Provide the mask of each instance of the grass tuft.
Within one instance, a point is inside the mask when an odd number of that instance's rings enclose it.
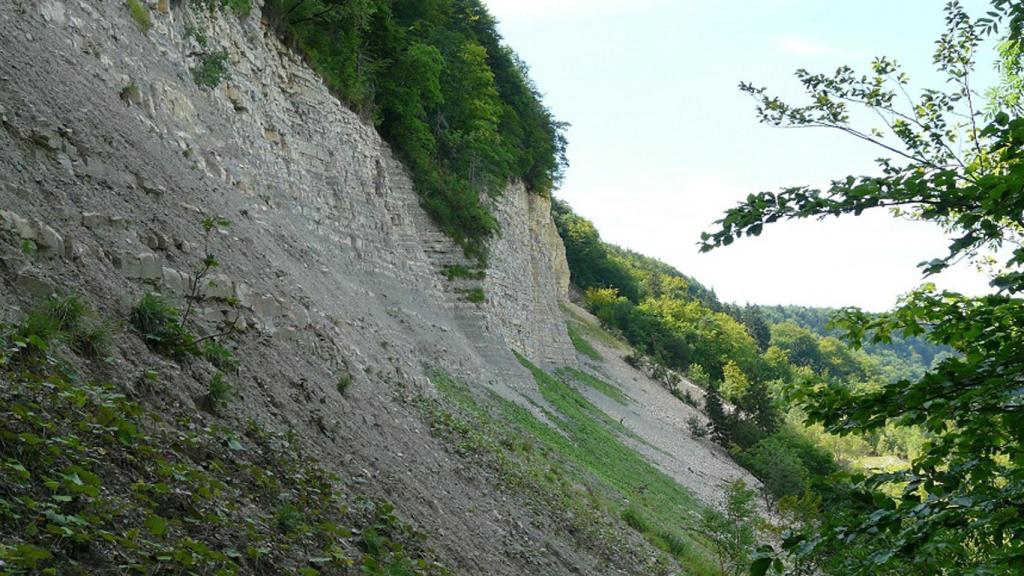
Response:
[[[152,28],[152,19],[148,8],[139,0],[127,0],[127,3],[131,17],[141,32],[146,33]]]
[[[486,270],[474,270],[462,265],[452,265],[446,267],[442,270],[442,274],[450,281],[457,279],[482,280],[486,277]]]
[[[226,405],[232,396],[233,390],[232,386],[226,380],[222,373],[218,372],[212,377],[208,387],[208,395],[210,404],[214,411],[218,411]]]
[[[195,339],[181,323],[179,311],[156,294],[146,293],[132,311],[130,319],[132,325],[143,337],[150,348],[156,351],[180,359],[196,353]]]
[[[214,340],[207,340],[202,347],[202,356],[217,368],[222,371],[231,373],[237,372],[240,366],[240,362],[231,349],[226,347]]]
[[[77,353],[88,358],[94,359],[103,357],[109,349],[111,344],[111,338],[109,329],[106,325],[100,324],[83,325],[73,333],[71,343],[71,348]]]
[[[476,304],[482,304],[487,300],[483,288],[478,287],[463,291],[463,298],[467,301]]]
[[[339,394],[344,395],[346,391],[350,388],[353,382],[353,377],[349,374],[341,374],[338,379],[336,385]]]
[[[61,297],[51,297],[33,309],[15,329],[14,337],[23,344],[22,351],[29,356],[39,356],[46,352],[54,343],[62,342],[68,345],[74,352],[89,358],[97,358],[103,355],[109,347],[110,341],[109,331],[105,326],[91,321],[92,311],[86,302],[78,296],[70,295]]]
[[[228,75],[227,51],[222,51],[200,55],[200,60],[198,65],[192,69],[192,75],[195,82],[199,85],[208,88],[214,88],[220,84]]]

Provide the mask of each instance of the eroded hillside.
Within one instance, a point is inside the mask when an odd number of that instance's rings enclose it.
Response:
[[[16,0],[0,5],[0,287],[4,339],[5,460],[26,469],[24,478],[5,471],[2,498],[15,497],[37,479],[75,472],[97,489],[56,494],[50,511],[66,519],[103,503],[138,510],[84,517],[86,538],[58,539],[54,521],[40,527],[4,507],[3,569],[56,568],[58,573],[114,573],[129,565],[143,572],[188,568],[198,573],[430,573],[434,562],[457,574],[592,574],[703,573],[704,550],[680,531],[686,513],[716,500],[723,482],[743,475],[719,448],[687,438],[668,396],[607,350],[608,363],[580,362],[565,327],[568,269],[547,199],[512,185],[493,207],[503,233],[491,241],[487,274],[461,273],[474,265],[423,213],[408,176],[373,129],[335,100],[319,79],[263,25],[258,1],[246,18],[181,2]],[[49,380],[60,390],[87,390],[87,406],[107,406],[145,439],[96,436],[88,459],[30,460],[42,430],[65,436],[76,428],[111,424],[38,382]],[[225,354],[162,349],[139,325],[138,305],[146,293],[160,294],[199,343],[221,342]],[[75,327],[57,322],[48,333],[34,332],[29,320],[72,294],[86,304],[110,341],[93,359],[66,337]],[[630,498],[664,514],[678,512],[677,551],[626,527]],[[251,529],[198,530],[209,518],[208,502],[196,502],[198,475],[213,477],[220,521],[232,526],[251,517]],[[617,384],[630,401],[594,397],[565,370],[581,368]],[[151,543],[130,554],[117,552],[123,541],[103,537],[136,529]],[[417,564],[366,536],[370,530],[391,531]],[[171,462],[192,484],[144,465],[147,454]],[[313,518],[304,508],[342,505],[341,519]],[[139,485],[170,490],[176,498],[132,498]],[[21,404],[40,406],[57,424],[23,418]],[[202,84],[213,57],[228,71],[210,87]],[[613,452],[596,453],[583,441],[597,434]],[[612,463],[630,465],[629,481],[608,471]],[[143,7],[151,23],[141,27],[130,6]],[[187,540],[189,563],[175,552]],[[389,561],[413,572],[386,572]],[[516,427],[494,414],[515,414]],[[309,494],[309,483],[331,487]]]

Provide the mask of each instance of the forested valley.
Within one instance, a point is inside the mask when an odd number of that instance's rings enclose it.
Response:
[[[935,43],[933,62],[947,80],[945,90],[917,89],[895,59],[877,58],[866,75],[844,66],[832,73],[796,72],[807,101],[793,104],[749,83],[739,87],[753,98],[760,122],[776,127],[832,129],[879,146],[878,175],[837,177],[826,190],[802,186],[750,195],[700,238],[705,253],[760,234],[786,220],[858,215],[869,210],[889,209],[895,216],[934,222],[946,228],[953,238],[947,253],[919,265],[925,279],[965,259],[991,266],[992,295],[977,297],[941,290],[929,282],[899,300],[891,312],[876,314],[854,309],[827,310],[793,306],[743,306],[719,303],[713,292],[665,264],[602,242],[594,226],[561,203],[554,208],[574,278],[590,311],[660,365],[683,372],[708,391],[705,407],[712,435],[763,482],[787,528],[780,536],[786,563],[767,546],[751,572],[863,574],[1017,574],[1024,570],[1024,423],[1021,402],[1024,379],[1024,317],[1021,305],[1024,217],[1024,175],[1022,171],[1021,32],[1024,10],[1018,3],[996,0],[987,14],[974,18],[956,1],[945,5],[946,30]],[[997,41],[1000,83],[983,92],[971,84],[985,45]],[[857,125],[855,110],[877,113],[880,127]]]

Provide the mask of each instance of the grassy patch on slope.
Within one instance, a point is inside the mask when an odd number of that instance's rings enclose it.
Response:
[[[565,456],[579,464],[606,484],[638,515],[648,519],[646,532],[641,532],[651,543],[672,554],[697,574],[708,573],[698,567],[710,568],[711,564],[705,559],[704,550],[683,529],[691,524],[692,515],[702,507],[691,493],[649,463],[637,452],[623,443],[594,413],[600,411],[573,389],[532,364],[522,356],[517,356],[522,364],[531,371],[543,395],[562,415],[551,417],[571,440],[571,446],[564,451]],[[665,545],[670,540],[673,546]]]
[[[622,405],[626,405],[630,398],[617,387],[598,378],[574,368],[567,368],[562,371],[578,381],[596,390],[609,398]]]
[[[505,484],[539,497],[549,510],[568,510],[574,529],[601,549],[608,541],[609,555],[621,544],[621,520],[641,534],[653,545],[676,558],[689,574],[706,575],[716,574],[711,554],[685,530],[702,506],[689,492],[649,463],[638,453],[623,442],[621,426],[570,386],[519,357],[520,362],[533,373],[543,397],[555,410],[544,414],[553,425],[544,422],[524,407],[490,393],[484,403],[477,400],[465,385],[443,375],[435,375],[435,383],[442,396],[458,406],[456,413],[436,405],[432,407],[432,427],[436,433],[448,437],[459,450],[484,457],[497,467]],[[669,566],[656,560],[648,569],[653,573],[668,573]]]
[[[576,350],[590,358],[598,361],[603,360],[603,356],[594,347],[581,333],[580,326],[572,323],[567,323],[567,332]]]
[[[599,325],[592,322],[565,304],[560,304],[560,309],[572,320],[566,324],[575,324],[574,327],[577,333],[588,338],[592,341],[597,341],[611,347],[622,349],[628,349],[629,345],[609,332]]]

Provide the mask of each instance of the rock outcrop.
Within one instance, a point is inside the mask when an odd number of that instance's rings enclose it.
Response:
[[[339,103],[315,74],[260,23],[258,4],[253,15],[241,20],[161,5],[147,40],[126,37],[118,3],[20,2],[15,9],[43,19],[50,31],[62,31],[55,41],[69,81],[63,86],[42,84],[51,80],[43,58],[26,64],[19,78],[6,78],[17,92],[27,90],[24,108],[12,101],[8,129],[22,141],[36,143],[36,156],[45,155],[67,185],[77,186],[75,197],[58,208],[75,216],[60,220],[98,236],[115,229],[124,233],[98,246],[124,277],[179,295],[188,283],[188,270],[176,268],[166,251],[197,242],[174,221],[197,219],[226,205],[229,220],[245,219],[253,233],[271,235],[325,287],[335,278],[369,288],[374,282],[352,281],[356,275],[384,276],[416,295],[409,308],[422,307],[443,315],[445,308],[460,319],[453,327],[469,332],[466,344],[482,352],[480,375],[493,363],[503,364],[500,373],[514,372],[509,347],[553,367],[574,362],[574,353],[557,312],[558,300],[565,297],[567,278],[564,250],[551,221],[547,201],[514,185],[494,203],[503,231],[491,244],[492,253],[482,305],[464,306],[461,288],[441,279],[444,263],[462,261],[458,248],[438,231],[420,209],[410,179],[372,127]],[[298,274],[299,290],[289,290],[286,275],[275,272],[280,289],[258,288],[259,280],[239,274],[220,283],[225,297],[238,299],[250,324],[288,333],[306,328],[313,301],[299,292],[313,281]],[[15,210],[5,219],[47,256],[67,251],[60,233],[44,222],[53,203],[38,206],[30,199],[9,199],[6,206],[37,214],[38,226],[33,227]],[[219,87],[205,91],[187,77],[207,53],[225,52],[231,73]],[[128,205],[122,214],[111,208],[108,196],[121,197]],[[92,143],[107,131],[119,132],[119,142]],[[197,29],[210,41],[200,46]],[[23,38],[30,45],[48,40]],[[180,212],[163,219],[160,211]]]
[[[494,265],[488,272],[484,286],[488,316],[497,323],[506,341],[515,349],[527,356],[552,366],[567,366],[575,364],[575,352],[565,330],[563,317],[558,303],[568,298],[569,273],[564,246],[552,220],[550,199],[530,194],[521,186],[512,186],[496,205],[496,212],[503,231],[501,235],[490,243]]]
[[[461,284],[443,278],[444,266],[463,261],[460,250],[432,224],[420,207],[408,175],[372,127],[337,101],[318,77],[261,22],[259,0],[247,19],[167,1],[151,2],[152,28],[140,32],[123,0],[7,0],[0,9],[0,322],[16,320],[31,303],[51,293],[81,293],[106,317],[123,319],[144,292],[159,292],[179,302],[191,288],[208,250],[220,264],[200,287],[205,298],[197,314],[208,334],[229,321],[241,329],[234,341],[241,364],[231,418],[296,431],[327,461],[368,481],[373,490],[395,501],[426,532],[441,535],[434,543],[460,574],[595,573],[595,559],[545,530],[543,516],[517,520],[522,507],[454,470],[448,455],[401,399],[412,390],[430,390],[430,373],[437,368],[531,406],[543,405],[532,376],[515,360],[512,349],[551,368],[575,363],[575,354],[558,308],[568,280],[564,254],[544,199],[513,185],[493,206],[502,224],[485,278]],[[149,401],[192,410],[204,392],[206,374],[151,354],[127,326],[120,326],[106,378]],[[230,74],[213,89],[197,85],[191,73],[206,56],[224,51]],[[532,538],[546,547],[526,556],[505,553]],[[213,214],[232,221],[207,235],[199,223]],[[355,382],[343,396],[337,388],[340,376]],[[476,287],[483,290],[483,303],[465,296]]]

